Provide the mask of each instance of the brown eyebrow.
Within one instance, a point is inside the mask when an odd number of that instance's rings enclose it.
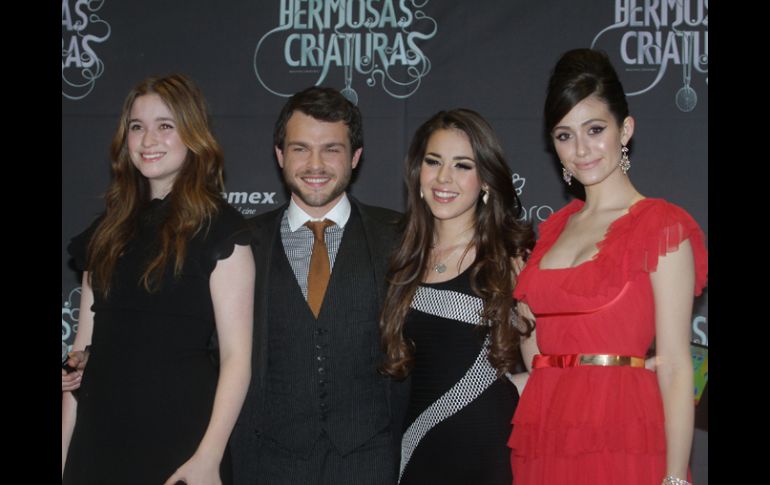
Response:
[[[177,122],[172,118],[164,117],[160,117],[158,118],[157,118],[153,121],[162,121]],[[141,120],[137,119],[129,119],[129,123],[136,122],[141,122]]]
[[[595,118],[587,120],[585,122],[581,123],[581,126],[596,122],[608,123],[608,121],[604,119],[598,118]]]
[[[474,159],[470,157],[464,156],[457,156],[452,158],[452,160],[466,160],[471,162],[476,163]],[[424,155],[426,156],[430,156],[428,155],[438,158],[443,159],[443,157],[439,154],[433,152],[429,152]]]
[[[307,148],[311,147],[311,144],[301,141],[286,141],[285,144],[288,147],[293,145],[302,147]],[[330,142],[319,145],[325,148],[334,147],[339,146],[344,148],[346,145],[342,142]]]
[[[581,123],[580,126],[584,126],[595,122],[609,123],[607,120],[599,118],[592,118]],[[552,133],[556,131],[558,129],[563,129],[567,130],[571,129],[570,127],[562,125],[560,125],[553,128]]]

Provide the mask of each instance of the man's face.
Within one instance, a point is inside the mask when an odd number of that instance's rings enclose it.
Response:
[[[362,152],[361,147],[352,154],[347,125],[343,121],[333,122],[321,121],[296,110],[287,121],[284,147],[275,147],[276,154],[284,179],[292,194],[292,198],[305,212],[314,217],[320,217],[327,213],[341,198],[351,179],[352,171],[357,165]]]

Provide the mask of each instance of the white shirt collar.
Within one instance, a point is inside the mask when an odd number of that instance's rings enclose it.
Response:
[[[287,214],[290,231],[294,232],[304,225],[308,220],[317,221],[328,219],[332,221],[341,228],[344,228],[351,214],[351,205],[347,196],[344,192],[342,197],[334,207],[330,211],[320,218],[314,218],[307,214],[295,201],[293,197],[291,198]]]

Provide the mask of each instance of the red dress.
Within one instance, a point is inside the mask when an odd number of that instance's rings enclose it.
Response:
[[[557,239],[571,215],[583,207],[584,201],[574,200],[541,225],[539,240],[519,280],[513,296],[529,304],[536,317],[538,347],[542,354],[608,354],[644,356],[653,341],[655,333],[654,302],[649,272],[656,270],[659,257],[677,249],[681,242],[689,239],[694,254],[695,276],[694,294],[699,295],[706,282],[707,255],[700,226],[684,210],[663,200],[646,198],[636,203],[610,225],[594,258],[573,268],[539,269],[540,260]],[[665,440],[663,405],[655,373],[645,369],[626,366],[582,366],[569,368],[550,367],[533,369],[513,417],[513,430],[509,440],[514,484],[627,485],[659,485],[665,474]]]

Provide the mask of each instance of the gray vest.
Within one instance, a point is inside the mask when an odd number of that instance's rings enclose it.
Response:
[[[377,284],[365,234],[358,211],[354,206],[345,229],[320,314],[316,321],[303,297],[280,242],[280,233],[275,231],[279,240],[274,246],[269,278],[268,339],[269,353],[260,433],[301,454],[307,454],[323,429],[340,453],[347,453],[388,426],[387,380],[376,371],[382,360],[378,323]]]

